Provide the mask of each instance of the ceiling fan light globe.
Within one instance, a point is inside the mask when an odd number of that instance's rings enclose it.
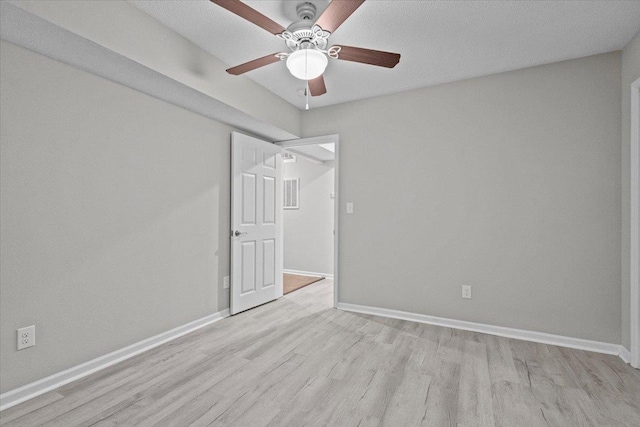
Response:
[[[311,80],[316,78],[323,74],[328,63],[326,55],[321,52],[311,48],[306,49],[301,49],[294,52],[289,55],[286,61],[286,66],[294,77],[303,80]]]

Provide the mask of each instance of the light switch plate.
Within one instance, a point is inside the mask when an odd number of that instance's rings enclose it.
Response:
[[[352,202],[348,202],[347,204],[346,202],[346,213],[349,214],[353,214],[354,212],[354,204]]]
[[[223,289],[229,289],[229,276],[225,276],[223,280]]]

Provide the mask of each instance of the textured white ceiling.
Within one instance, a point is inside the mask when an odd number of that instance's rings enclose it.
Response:
[[[342,44],[401,53],[401,61],[394,69],[390,69],[342,61],[330,60],[325,76],[328,93],[320,97],[311,98],[311,107],[318,107],[506,71],[613,51],[621,49],[640,30],[640,1],[398,1],[368,0],[330,37],[330,44]],[[264,30],[206,0],[177,1],[129,0],[134,5],[220,59],[231,67],[268,54],[286,50],[282,41]],[[289,74],[284,63],[280,62],[244,74],[299,108],[304,108],[304,99],[297,93],[305,84]],[[261,1],[245,2],[285,27],[295,20],[295,7],[298,1]],[[329,1],[313,0],[320,9]]]

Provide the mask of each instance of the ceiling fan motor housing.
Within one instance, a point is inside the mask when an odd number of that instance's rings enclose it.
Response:
[[[285,41],[290,50],[294,51],[303,48],[314,47],[321,50],[325,50],[327,46],[327,39],[331,34],[314,24],[316,16],[317,8],[313,3],[307,2],[300,2],[296,8],[296,12],[300,20],[289,25],[285,31],[276,35]]]
[[[277,35],[284,40],[289,48],[293,51],[298,49],[301,47],[307,47],[311,45],[321,50],[325,50],[327,46],[328,40],[330,33],[321,29],[319,26],[313,24],[313,21],[301,21],[291,24],[282,34]]]
[[[315,5],[309,2],[301,2],[296,6],[296,10],[297,16],[302,20],[306,20],[311,21],[315,20],[317,9]]]

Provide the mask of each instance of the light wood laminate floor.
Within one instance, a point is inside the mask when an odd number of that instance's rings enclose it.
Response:
[[[332,281],[323,280],[273,302],[211,325],[114,366],[0,413],[0,424],[10,426],[242,426],[494,426],[640,426],[640,373],[616,357],[391,319],[332,310]]]

